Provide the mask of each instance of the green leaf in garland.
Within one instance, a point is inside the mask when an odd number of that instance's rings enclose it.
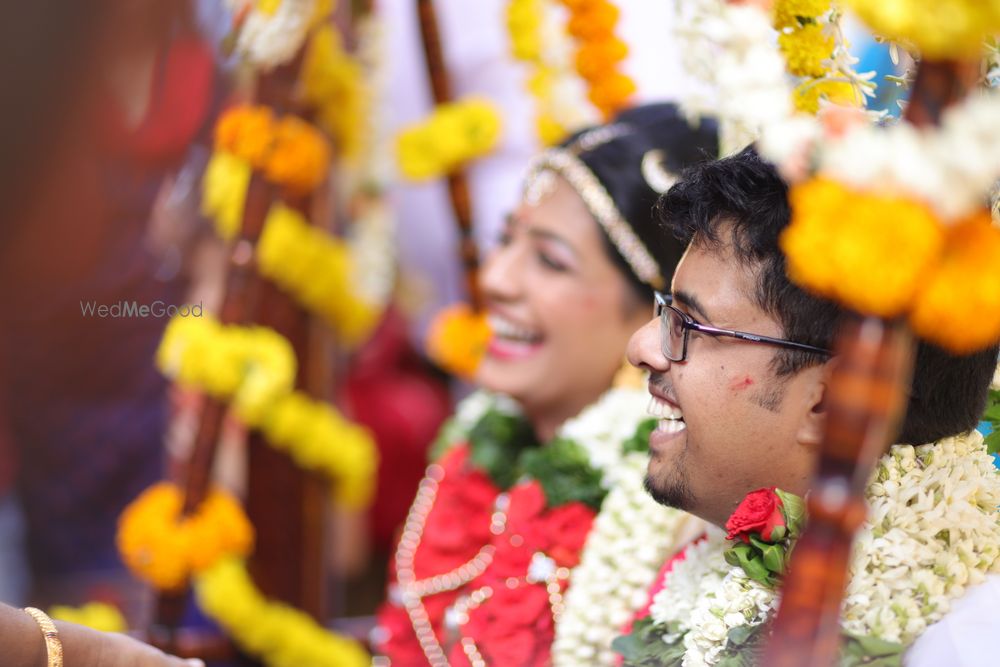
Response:
[[[657,425],[657,419],[650,418],[640,422],[633,436],[623,442],[623,453],[639,452],[640,453],[648,453],[649,449],[649,438],[651,434],[655,429]]]
[[[996,429],[984,439],[989,454],[996,454],[1000,453],[1000,429]]]
[[[719,658],[716,667],[758,667],[766,635],[764,629],[768,626],[763,623],[756,625],[745,625],[732,628],[728,633],[728,643],[726,649]]]
[[[555,507],[573,501],[579,501],[598,511],[607,493],[601,483],[602,479],[601,472],[592,467],[585,451],[572,440],[558,438],[544,446],[525,450],[521,455],[520,466],[524,473],[537,480],[542,487],[546,497],[548,506]]]
[[[785,565],[785,550],[783,546],[775,544],[771,544],[764,547],[761,551],[761,558],[766,569],[778,576],[784,573]]]
[[[774,577],[764,564],[757,549],[750,544],[740,542],[729,548],[724,554],[725,561],[731,565],[741,567],[748,577],[763,584],[770,585],[774,584]]]
[[[862,666],[891,667],[900,667],[905,647],[901,644],[874,637],[845,632],[843,636],[840,659],[837,667],[858,667]]]
[[[652,618],[647,617],[634,623],[630,634],[618,637],[612,643],[611,648],[624,658],[624,667],[681,667],[685,650],[683,642],[679,640],[671,644],[663,642],[663,635],[672,633],[676,628],[666,628],[654,625]]]
[[[782,502],[781,510],[785,520],[787,531],[787,538],[791,540],[797,539],[801,532],[805,522],[806,512],[805,502],[802,498],[794,494],[778,489],[774,492],[778,495]]]
[[[473,464],[485,470],[497,486],[502,489],[508,489],[521,477],[522,471],[517,464],[520,452],[537,447],[537,440],[531,427],[522,417],[492,411],[485,414],[471,430],[468,437],[470,445],[470,458]]]

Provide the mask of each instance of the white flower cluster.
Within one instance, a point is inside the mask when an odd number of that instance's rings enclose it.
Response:
[[[657,624],[676,627],[676,634],[664,635],[664,642],[673,643],[682,639],[685,648],[684,667],[697,667],[716,664],[725,648],[730,630],[741,626],[761,624],[778,604],[773,590],[748,578],[742,569],[732,567],[725,562],[723,555],[728,545],[721,530],[713,528],[708,538],[689,547],[683,560],[676,564],[665,580],[663,590],[657,595],[651,608],[651,616]]]
[[[566,421],[558,431],[558,436],[573,441],[585,451],[592,467],[603,472],[602,485],[609,490],[617,483],[613,478],[616,468],[622,464],[622,443],[633,436],[638,425],[648,417],[646,410],[649,395],[644,389],[612,388],[605,392],[600,399],[583,410],[579,415]]]
[[[979,433],[975,431],[922,446],[896,445],[880,459],[867,492],[870,514],[855,542],[841,624],[848,631],[906,645],[948,612],[951,602],[991,573],[1000,572],[1000,477]],[[715,665],[725,648],[731,628],[762,623],[777,605],[775,592],[747,578],[741,568],[726,565],[723,554],[728,545],[718,531],[686,550],[685,558],[669,573],[651,608],[652,617],[664,630],[664,642],[684,641],[684,667]],[[678,633],[667,634],[673,624]]]
[[[677,15],[675,33],[684,67],[707,87],[703,89],[697,89],[680,101],[682,108],[689,117],[711,115],[717,117],[721,126],[721,153],[727,154],[740,149],[758,136],[762,128],[785,120],[792,115],[792,98],[785,71],[785,63],[775,43],[775,33],[767,14],[751,3],[731,4],[723,0],[688,0],[676,3]]]
[[[700,531],[703,522],[686,513],[659,505],[644,491],[643,484],[648,457],[645,453],[633,452],[608,472],[613,483],[588,536],[579,565],[572,571],[569,588],[565,598],[565,610],[556,625],[552,656],[553,667],[575,667],[579,665],[610,666],[615,665],[615,656],[610,647],[625,625],[646,602],[649,589],[663,563],[679,549],[691,534]]]
[[[857,539],[842,620],[847,630],[905,644],[912,642],[927,626],[941,619],[949,611],[951,601],[961,596],[967,588],[982,582],[988,573],[1000,572],[1000,477],[978,431],[923,446],[896,445],[880,462],[868,491],[869,517]]]
[[[317,0],[281,0],[273,12],[261,10],[254,0],[226,0],[227,7],[234,12],[245,11],[249,6],[249,12],[240,29],[236,46],[236,50],[240,57],[253,66],[269,69],[289,62],[295,55],[305,40],[315,13]]]
[[[819,171],[860,189],[870,188],[872,183],[901,191],[907,195],[928,202],[945,221],[955,220],[982,208],[993,185],[1000,176],[1000,134],[995,131],[1000,112],[1000,90],[969,95],[966,100],[945,112],[940,128],[926,130],[904,123],[885,128],[862,125],[853,128],[840,140],[828,143],[818,154]]]

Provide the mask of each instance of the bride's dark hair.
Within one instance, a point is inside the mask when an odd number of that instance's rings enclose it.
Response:
[[[661,224],[653,209],[661,193],[653,187],[661,188],[687,167],[716,158],[718,154],[718,134],[716,122],[706,119],[691,124],[672,103],[659,103],[635,107],[622,112],[608,125],[581,131],[564,141],[562,146],[573,151],[602,184],[622,216],[646,247],[659,266],[662,279],[668,286],[684,248]],[[638,277],[607,235],[601,231],[609,256],[627,278],[637,297],[645,302],[651,299],[651,287]],[[609,139],[600,142],[602,130]],[[588,135],[596,140],[588,142]]]

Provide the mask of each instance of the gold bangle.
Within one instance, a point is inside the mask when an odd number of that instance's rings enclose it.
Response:
[[[63,667],[63,649],[58,630],[50,618],[42,611],[36,608],[28,607],[22,610],[33,618],[41,630],[45,640],[47,656],[47,667]]]

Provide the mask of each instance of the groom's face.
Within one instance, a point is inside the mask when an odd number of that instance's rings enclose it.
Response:
[[[661,322],[655,318],[634,334],[629,346],[629,361],[650,372],[649,389],[655,416],[665,417],[651,436],[647,486],[657,501],[685,509],[721,525],[746,493],[764,486],[775,486],[802,493],[812,473],[814,449],[800,444],[799,431],[817,375],[811,368],[779,379],[771,365],[777,350],[772,346],[689,331],[687,358],[681,362],[668,361],[661,350]],[[695,240],[678,266],[672,286],[674,305],[701,324],[781,338],[785,336],[781,324],[758,306],[751,296],[756,293],[756,274],[737,260],[728,245],[707,247]]]

